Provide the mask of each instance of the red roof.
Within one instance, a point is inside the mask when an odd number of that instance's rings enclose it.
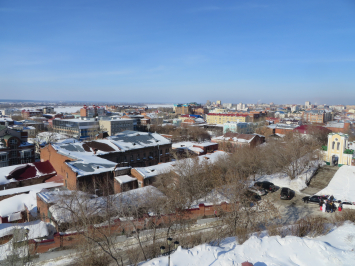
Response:
[[[314,130],[318,130],[322,131],[326,133],[330,133],[332,131],[324,127],[320,126],[315,126],[311,125],[313,126],[307,125],[302,125],[298,127],[292,130],[295,131],[299,133],[305,134],[310,133]]]
[[[46,162],[38,162],[21,165],[12,171],[11,171],[7,177],[7,179],[15,178],[18,182],[19,181],[28,179],[41,177],[49,175],[54,175],[56,174],[55,170],[52,166],[49,161],[44,161]]]

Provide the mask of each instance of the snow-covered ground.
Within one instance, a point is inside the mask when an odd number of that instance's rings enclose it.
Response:
[[[273,183],[277,186],[282,187],[287,187],[299,192],[301,190],[307,187],[306,183],[313,175],[317,169],[318,168],[318,164],[322,164],[324,162],[318,161],[313,161],[309,163],[310,167],[306,169],[292,181],[288,175],[284,173],[278,173],[270,175],[257,175],[256,177],[256,181],[268,181]]]
[[[191,249],[183,249],[179,247],[176,252],[171,255],[171,265],[178,266],[195,266],[214,265],[218,266],[239,265],[243,262],[248,261],[252,263],[256,266],[293,265],[320,265],[325,266],[344,265],[355,265],[355,224],[346,223],[324,236],[313,238],[302,238],[293,236],[289,236],[282,238],[279,236],[266,236],[262,237],[252,236],[243,245],[238,245],[234,238],[228,238],[219,246],[211,246],[206,244],[200,245]],[[151,260],[140,265],[149,266],[166,266],[168,262],[168,257],[166,256]]]
[[[355,166],[348,166],[344,165],[339,168],[332,179],[329,183],[327,187],[316,194],[320,195],[333,195],[336,200],[351,202],[355,202]]]
[[[49,235],[49,230],[48,232],[47,224],[39,220],[37,220],[37,221],[25,223],[15,224],[10,223],[0,224],[0,237],[2,237],[8,235],[12,235],[15,229],[29,229],[28,238],[29,239],[36,239],[45,237]],[[10,241],[5,244],[1,245],[0,246],[0,261],[5,260],[7,256],[13,254],[12,245],[12,240],[13,242],[12,238]],[[18,251],[21,255],[19,256],[27,254],[24,252],[26,251],[25,247],[18,249]]]

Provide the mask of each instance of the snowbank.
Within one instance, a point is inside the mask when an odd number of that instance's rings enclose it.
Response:
[[[310,163],[310,168],[305,169],[300,175],[296,176],[296,178],[292,180],[290,178],[287,174],[283,173],[278,173],[271,175],[266,175],[256,176],[256,181],[268,181],[273,183],[277,186],[282,187],[287,187],[292,189],[296,191],[300,191],[307,187],[306,182],[313,176],[317,169],[319,164],[324,163],[322,162],[317,161],[313,161],[311,162]]]
[[[326,235],[313,239],[290,236],[283,238],[276,236],[259,238],[254,235],[242,245],[238,245],[233,238],[228,238],[222,243],[220,247],[204,244],[188,250],[179,247],[177,251],[171,255],[171,265],[177,266],[232,265],[239,265],[243,262],[248,261],[255,265],[321,265],[325,266],[330,265],[354,265],[355,257],[355,253],[353,250],[355,246],[355,224],[345,224]],[[157,258],[142,264],[142,265],[149,266],[167,265],[168,256]]]
[[[355,202],[355,166],[348,166],[344,165],[339,168],[330,182],[327,187],[317,193],[317,194],[322,195],[333,195],[336,200],[346,201],[351,202]]]
[[[18,212],[25,211],[25,204],[32,214],[30,215],[36,216],[37,212],[37,204],[36,193],[39,191],[31,191],[27,194],[22,194],[11,197],[0,201],[0,215],[1,217],[5,217]]]

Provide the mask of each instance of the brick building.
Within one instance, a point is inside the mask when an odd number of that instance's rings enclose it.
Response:
[[[56,144],[49,144],[41,150],[41,160],[49,160],[58,174],[64,176],[64,186],[71,190],[80,189],[85,186],[98,189],[98,186],[104,181],[112,187],[112,194],[114,191],[114,184],[118,185],[116,182],[120,183],[121,179],[115,179],[115,177],[130,174],[130,167],[154,165],[160,162],[170,162],[170,156],[169,151],[171,148],[171,142],[158,134],[131,131],[127,131],[103,140],[97,140],[93,141]]]
[[[332,120],[332,113],[324,110],[311,110],[307,111],[304,111],[302,114],[302,118],[305,122],[317,124],[322,124]]]
[[[206,115],[206,120],[208,124],[223,124],[229,122],[249,122],[249,115],[247,114],[234,114],[216,113],[210,113]]]
[[[88,106],[84,105],[83,108],[80,109],[80,116],[82,117],[91,118],[99,116],[105,116],[106,114],[106,112],[105,107],[101,106],[103,107],[92,105],[94,106]]]
[[[27,142],[28,133],[12,129],[5,126],[0,125],[0,167],[10,166],[20,164],[26,163],[30,163],[35,161],[35,146]]]
[[[27,119],[31,117],[39,117],[43,116],[43,111],[42,109],[30,110],[25,110],[25,109],[21,111],[21,114],[24,119]]]
[[[192,114],[193,113],[192,108],[193,107],[188,104],[174,104],[174,110],[176,114],[184,115],[188,114]]]

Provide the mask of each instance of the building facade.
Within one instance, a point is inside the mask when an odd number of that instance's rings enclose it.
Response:
[[[128,130],[132,131],[134,128],[133,119],[123,118],[119,119],[100,119],[99,121],[100,129],[104,131],[107,131],[110,136],[112,136],[118,133]]]
[[[52,125],[54,132],[68,135],[75,138],[82,139],[87,139],[94,138],[98,133],[100,129],[100,125],[98,121],[94,119],[82,118],[78,119],[55,119],[52,121]]]
[[[27,136],[28,138],[27,132],[18,131],[13,129],[11,129],[5,126],[0,126],[0,167],[3,167],[27,163],[31,163],[35,161],[35,146],[27,142]]]
[[[223,124],[229,122],[249,122],[249,116],[246,114],[230,114],[214,113],[210,113],[206,115],[206,120],[208,124]]]
[[[339,133],[330,133],[328,136],[328,145],[326,149],[327,149],[324,153],[324,159],[328,165],[336,166],[347,165],[352,165],[354,153],[354,151],[349,149],[349,137],[347,134]]]

